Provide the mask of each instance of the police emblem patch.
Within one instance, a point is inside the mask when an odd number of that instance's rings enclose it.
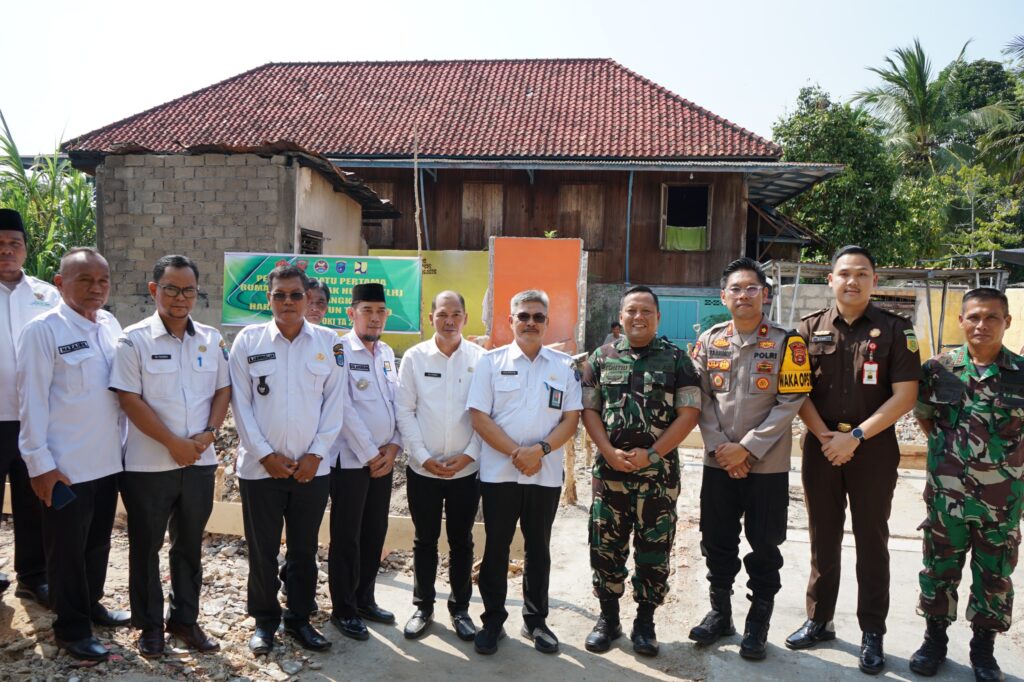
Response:
[[[915,331],[912,329],[908,329],[903,331],[906,337],[906,341],[908,350],[915,353],[919,351],[919,344],[916,335]]]
[[[729,346],[729,342],[726,338],[720,338],[713,341],[712,345],[718,348],[725,348]]]
[[[768,389],[770,385],[770,380],[766,377],[758,377],[755,382],[756,389],[763,391]]]
[[[713,374],[711,378],[711,382],[713,386],[717,388],[721,388],[724,384],[724,377],[720,374]]]
[[[758,347],[764,349],[772,349],[776,348],[776,342],[772,341],[758,341]]]

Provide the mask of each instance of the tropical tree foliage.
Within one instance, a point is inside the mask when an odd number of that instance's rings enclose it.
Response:
[[[24,268],[28,273],[46,281],[51,281],[58,268],[61,256],[73,246],[95,245],[96,233],[95,207],[93,187],[86,175],[73,168],[67,159],[61,158],[57,150],[51,155],[36,158],[30,168],[26,169],[5,118],[0,111],[0,206],[17,210],[25,221],[28,257]]]

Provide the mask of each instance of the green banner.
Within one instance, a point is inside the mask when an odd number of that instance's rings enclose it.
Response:
[[[346,312],[350,304],[353,285],[378,281],[383,285],[390,313],[384,331],[391,333],[420,333],[421,269],[418,258],[390,257],[238,253],[225,252],[222,324],[239,326],[264,323],[272,319],[267,293],[266,276],[280,264],[297,264],[308,277],[323,281],[331,290],[331,300],[322,325],[338,329],[351,328]]]

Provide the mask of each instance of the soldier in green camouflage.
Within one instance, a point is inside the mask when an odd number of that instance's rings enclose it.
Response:
[[[601,604],[601,616],[584,644],[588,651],[605,652],[622,632],[619,620],[619,599],[624,594],[630,538],[634,538],[633,596],[638,605],[631,638],[635,652],[653,657],[659,651],[652,615],[667,593],[670,555],[677,521],[676,506],[680,485],[680,470],[676,447],[696,424],[701,404],[700,384],[690,358],[680,349],[656,335],[660,316],[657,296],[647,286],[629,288],[620,301],[620,319],[625,333],[617,341],[598,348],[583,365],[583,424],[599,452],[593,468],[590,540],[594,592]]]
[[[967,554],[971,553],[972,586],[967,611],[973,631],[969,654],[977,681],[1004,679],[993,655],[995,634],[1010,627],[1013,596],[1011,576],[1017,561],[1024,488],[1024,358],[1002,346],[1003,336],[1011,321],[1007,297],[996,289],[978,288],[965,294],[959,319],[967,344],[926,362],[915,415],[928,437],[928,475],[924,496],[928,514],[921,526],[924,533],[924,567],[919,577],[921,591],[919,609],[928,624],[923,645],[910,659],[910,669],[925,676],[934,675],[946,656],[948,624],[956,618],[957,591]]]

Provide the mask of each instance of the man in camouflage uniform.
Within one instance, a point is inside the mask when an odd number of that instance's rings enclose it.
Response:
[[[701,401],[699,383],[690,359],[681,349],[656,336],[660,316],[657,296],[647,286],[629,288],[620,301],[620,318],[625,332],[617,342],[599,347],[583,365],[583,425],[600,453],[593,467],[590,539],[594,592],[601,604],[601,616],[584,644],[589,651],[604,652],[622,632],[619,620],[619,601],[624,591],[630,538],[634,536],[633,596],[638,606],[631,637],[635,652],[653,657],[658,651],[653,616],[668,590],[669,560],[677,521],[676,504],[680,486],[680,471],[676,447],[697,423]]]
[[[723,271],[721,298],[733,318],[712,327],[700,336],[693,355],[704,396],[700,424],[705,453],[700,500],[701,551],[707,562],[711,610],[688,636],[703,646],[714,643],[719,637],[735,634],[731,601],[732,587],[741,567],[746,565],[751,604],[746,620],[740,655],[753,660],[763,659],[775,596],[781,588],[782,555],[779,548],[786,539],[792,423],[812,386],[806,345],[799,335],[772,322],[761,312],[768,296],[767,278],[759,263],[747,257],[731,262]],[[741,561],[739,553],[741,521],[751,550]]]
[[[924,567],[919,577],[921,591],[919,609],[928,624],[923,645],[911,658],[910,668],[921,675],[933,676],[946,657],[947,627],[956,617],[959,581],[968,550],[971,554],[972,587],[967,612],[973,631],[969,654],[977,680],[1003,680],[993,653],[995,633],[1009,630],[1013,598],[1011,575],[1016,564],[1021,535],[1019,528],[1024,497],[1024,358],[1002,346],[1003,336],[1011,321],[1007,297],[996,289],[979,288],[965,294],[959,321],[968,343],[926,362],[915,415],[928,437],[928,475],[924,496],[928,514],[921,526],[924,532]]]

